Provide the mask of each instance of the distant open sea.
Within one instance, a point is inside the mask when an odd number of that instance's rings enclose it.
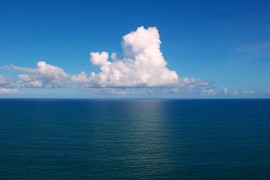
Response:
[[[270,100],[189,100],[139,99],[112,100],[102,99],[90,100],[68,99],[0,99],[0,179],[134,179],[270,179]]]

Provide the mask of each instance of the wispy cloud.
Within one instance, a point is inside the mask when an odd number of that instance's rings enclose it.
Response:
[[[12,88],[0,88],[0,94],[13,94],[17,92],[19,90]]]
[[[270,55],[270,42],[256,42],[254,43],[246,43],[236,49],[236,52],[250,55],[257,57],[259,56]]]
[[[16,88],[17,87],[17,83],[12,79],[14,78],[9,77],[5,77],[0,75],[0,88]]]
[[[228,88],[227,88],[224,86],[222,86],[223,93],[224,95],[228,94]]]
[[[243,94],[247,95],[251,95],[256,93],[255,92],[254,90],[245,90],[244,89]]]

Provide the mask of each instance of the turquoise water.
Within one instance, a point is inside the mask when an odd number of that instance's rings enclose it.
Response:
[[[0,104],[0,179],[230,179],[270,179],[270,100],[148,100],[144,99],[136,100],[96,100],[18,99],[1,99]]]

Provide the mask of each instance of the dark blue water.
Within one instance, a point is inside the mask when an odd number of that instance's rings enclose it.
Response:
[[[46,100],[38,99],[21,100],[15,99],[11,100],[1,99],[0,104],[0,179],[230,179],[270,179],[270,100]]]

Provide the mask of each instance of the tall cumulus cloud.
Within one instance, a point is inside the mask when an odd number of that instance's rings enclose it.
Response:
[[[179,79],[178,74],[174,71],[170,70],[166,67],[167,63],[162,54],[160,50],[160,45],[161,43],[159,34],[157,28],[151,27],[146,29],[143,27],[139,27],[137,30],[128,34],[123,37],[123,48],[125,56],[123,59],[117,59],[115,54],[111,54],[111,61],[109,61],[109,52],[90,52],[91,60],[92,64],[100,67],[100,72],[96,74],[94,73],[91,74],[90,80],[93,86],[108,87],[162,87],[175,86],[179,83]]]

